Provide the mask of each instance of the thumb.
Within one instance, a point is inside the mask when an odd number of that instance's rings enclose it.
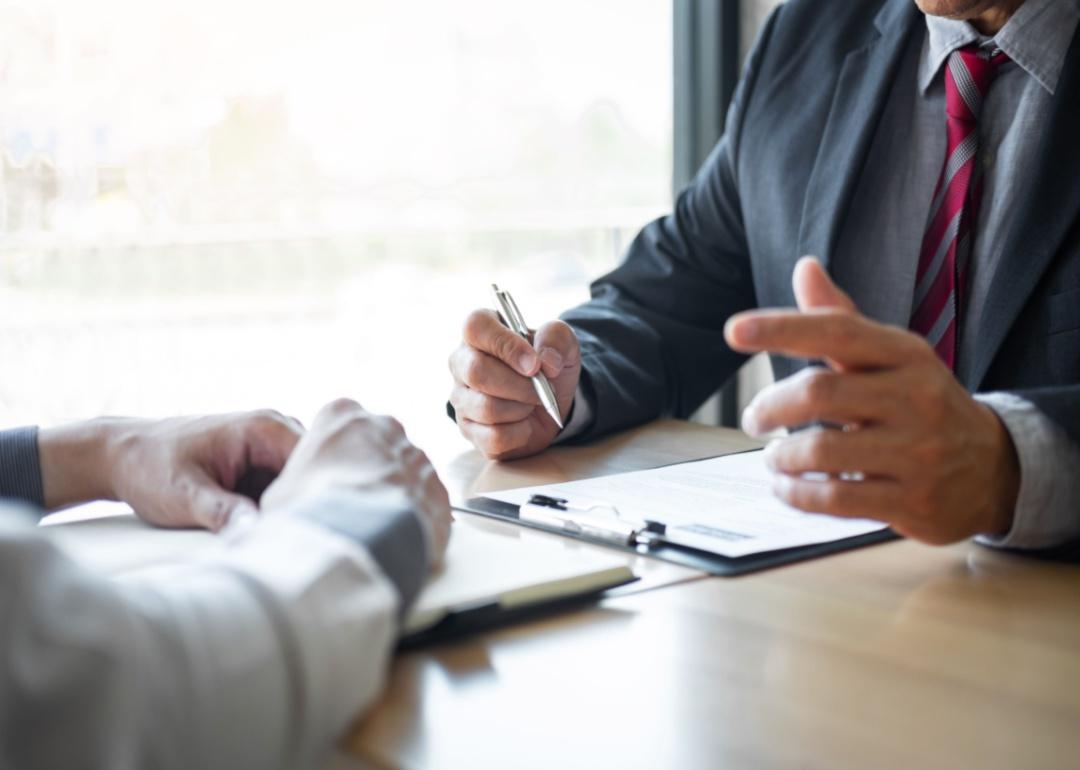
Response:
[[[249,515],[255,516],[258,512],[256,505],[250,498],[223,489],[210,478],[195,479],[195,488],[192,493],[189,512],[192,526],[200,526],[217,533],[232,520]]]
[[[799,309],[803,311],[818,308],[832,308],[855,312],[856,307],[853,301],[835,284],[815,257],[803,257],[797,262],[793,275],[793,287]]]

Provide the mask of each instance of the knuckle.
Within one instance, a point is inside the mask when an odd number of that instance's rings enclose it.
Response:
[[[493,424],[497,422],[500,416],[500,411],[497,402],[492,398],[485,396],[481,396],[476,407],[476,416],[479,421],[489,424]]]
[[[493,352],[496,357],[509,364],[514,362],[518,356],[522,352],[522,341],[517,335],[504,330],[498,334],[493,345]]]
[[[463,339],[467,342],[472,342],[478,340],[490,326],[493,320],[490,311],[482,309],[475,309],[466,316],[462,332]]]
[[[518,442],[516,441],[512,431],[504,429],[496,429],[491,432],[491,437],[488,443],[488,454],[492,459],[501,460],[506,459],[515,451],[519,448]]]
[[[577,347],[577,337],[573,330],[566,322],[559,320],[555,320],[544,325],[538,333],[543,337],[545,344],[549,345],[554,347],[562,352],[567,352],[576,347]]]
[[[474,443],[486,458],[491,459],[499,459],[498,455],[500,451],[498,439],[492,434],[488,433],[476,437]]]
[[[831,453],[832,445],[832,437],[829,431],[817,431],[805,441],[804,455],[806,460],[806,464],[813,469],[820,469],[825,465]]]
[[[470,363],[478,355],[476,350],[470,346],[464,343],[453,351],[448,359],[448,367],[455,382],[466,382]]]
[[[795,507],[801,507],[791,479],[787,476],[782,474],[773,474],[771,481],[772,490],[775,496],[787,503]]]
[[[837,375],[826,370],[816,369],[806,376],[803,386],[804,397],[808,405],[828,404],[835,398],[837,387]]]
[[[339,435],[363,434],[369,431],[372,423],[370,418],[357,414],[342,414],[335,420],[332,432]]]
[[[464,404],[463,404],[465,389],[460,385],[456,384],[451,388],[448,399],[455,412],[459,413],[462,411]]]
[[[829,482],[823,482],[823,487],[820,493],[820,504],[825,512],[843,511],[846,501],[846,496],[844,488],[840,482],[831,481]]]
[[[259,429],[266,430],[272,430],[279,426],[288,423],[283,414],[273,409],[261,409],[251,413],[249,417],[250,424]]]
[[[372,419],[382,433],[387,436],[395,438],[402,438],[405,434],[403,425],[394,417],[387,415],[375,415]]]
[[[324,410],[331,414],[343,414],[354,411],[359,410],[359,405],[354,400],[343,397],[339,397],[328,403]]]
[[[486,379],[488,367],[486,362],[482,356],[475,351],[470,351],[464,364],[462,373],[465,384],[472,388],[478,388],[482,386]]]

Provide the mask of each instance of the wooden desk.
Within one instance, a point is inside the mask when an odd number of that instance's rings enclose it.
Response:
[[[733,580],[687,576],[677,583],[558,617],[398,657],[383,700],[348,740],[348,749],[366,764],[381,767],[501,768],[928,767],[1025,768],[1080,767],[1080,567],[1036,561],[966,544],[941,549],[899,541]],[[444,466],[451,486],[474,491],[633,469],[745,447],[747,440],[732,432],[666,421],[588,448],[558,450],[521,463],[491,467],[470,454]]]

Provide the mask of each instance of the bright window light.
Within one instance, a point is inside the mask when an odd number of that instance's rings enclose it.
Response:
[[[468,309],[491,302],[486,289],[494,280],[512,289],[534,324],[586,297],[588,280],[612,266],[639,227],[671,206],[671,0],[553,0],[540,4],[498,0],[321,0],[287,1],[6,0],[0,8],[0,424],[51,423],[106,413],[158,415],[274,406],[308,420],[321,402],[342,394],[400,417],[421,442],[449,445],[456,432],[440,413],[450,385],[446,362]]]

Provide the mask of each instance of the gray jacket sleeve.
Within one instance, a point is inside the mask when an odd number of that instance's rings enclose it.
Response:
[[[426,571],[427,556],[422,547],[408,558],[398,553],[397,578],[388,579],[377,554],[391,531],[407,549],[413,530],[399,519],[413,514],[393,511],[375,517],[371,548],[357,544],[369,540],[366,532],[342,537],[300,515],[271,517],[230,527],[221,535],[223,544],[198,562],[134,571],[110,580],[81,568],[52,543],[46,531],[30,525],[10,509],[0,514],[0,768],[302,768],[322,766],[329,751],[382,687],[404,600],[395,583],[411,587]],[[336,508],[336,519],[345,521],[346,509]]]
[[[4,431],[0,431],[0,499],[18,500],[40,508],[45,504],[38,446],[38,430],[35,426]]]

